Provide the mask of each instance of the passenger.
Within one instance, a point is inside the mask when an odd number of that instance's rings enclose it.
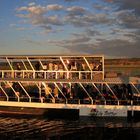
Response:
[[[17,66],[17,70],[21,70],[21,67],[19,63],[17,63],[16,68]]]
[[[16,64],[16,69],[18,70],[16,74],[16,77],[19,78],[21,77],[21,72],[18,71],[21,71],[21,67],[19,63]]]
[[[76,62],[73,61],[71,64],[71,71],[77,71]],[[71,78],[74,79],[78,78],[77,77],[77,76],[76,72],[72,72],[71,74]]]
[[[132,89],[130,84],[128,84],[127,87],[128,95],[128,97],[131,101],[133,98],[133,94]]]
[[[56,79],[57,77],[56,78],[58,69],[58,64],[55,62],[53,65],[54,71],[56,72],[53,72],[53,79]]]
[[[43,66],[43,70],[46,71],[47,71],[48,67],[46,62]]]
[[[36,76],[38,79],[40,76],[39,72],[38,72],[40,69],[40,63],[38,62],[35,64]]]
[[[95,71],[96,69],[96,65],[94,61],[92,65],[94,66],[92,66],[92,70]]]
[[[43,64],[43,71],[47,71],[48,69],[47,63]],[[44,72],[43,74],[43,78],[46,78],[47,76],[47,72]]]
[[[52,71],[54,70],[54,66],[52,62],[51,61],[48,65],[48,70],[51,72],[48,73],[48,77],[49,79],[53,79],[53,72]]]
[[[98,66],[98,71],[102,71],[102,63],[100,62]]]
[[[101,65],[97,63],[95,66],[94,70],[97,71],[99,71],[99,65]]]
[[[45,89],[45,94],[46,98],[49,98],[51,93],[52,93],[52,90],[48,85],[47,83]]]
[[[76,65],[78,71],[82,71],[83,69],[82,68],[82,64],[79,62],[77,62]]]
[[[62,90],[63,93],[66,97],[68,92],[66,84],[64,84]]]
[[[65,95],[68,100],[71,96],[71,91],[69,87],[67,87],[67,90],[66,95]]]
[[[89,65],[91,70],[95,69],[94,68],[93,64],[91,62]]]
[[[71,95],[73,99],[76,98],[77,98],[76,93],[75,89],[76,90],[74,87],[74,85],[71,85]]]
[[[64,69],[64,68],[62,64],[59,64],[59,71],[62,71],[60,72],[59,73],[59,78],[62,79],[64,78],[64,71],[63,73]]]
[[[38,71],[40,70],[40,63],[38,61],[35,65],[35,70]]]
[[[84,72],[82,74],[82,79],[87,79],[88,74],[89,73],[85,71],[89,71],[89,69],[87,65],[88,64],[82,63],[82,67]]]
[[[54,63],[54,70],[57,71],[58,71],[58,64],[56,63]]]
[[[71,68],[71,62],[68,60],[66,60],[66,64],[69,71]]]
[[[54,94],[54,98],[58,98],[58,94],[59,96],[58,92],[58,88],[55,86],[53,90]]]
[[[49,71],[53,71],[54,69],[54,67],[52,66],[54,66],[52,62],[50,62],[48,68],[49,66]]]
[[[77,63],[73,61],[71,64],[71,71],[76,71],[77,69],[76,64]]]

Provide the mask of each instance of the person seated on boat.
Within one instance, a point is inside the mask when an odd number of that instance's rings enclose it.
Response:
[[[19,63],[17,63],[16,66],[16,70],[18,70],[16,73],[16,77],[19,78],[21,77],[21,72],[18,71],[21,71],[21,67]]]
[[[38,62],[35,64],[36,76],[38,79],[40,76],[39,72],[38,72],[40,69],[40,62]]]
[[[46,62],[44,65],[43,63],[43,70],[46,71],[47,71],[48,67]]]
[[[51,61],[48,65],[49,68],[48,69],[49,71],[53,71],[54,67],[53,69],[53,63]]]
[[[68,90],[67,89],[67,85],[65,84],[64,83],[62,90],[63,93],[66,97]]]
[[[69,70],[73,71],[76,71],[77,69],[76,64],[77,63],[73,61],[71,64],[71,69]]]
[[[81,62],[77,62],[76,65],[78,71],[83,71]]]
[[[66,98],[68,99],[72,98],[71,89],[70,87],[67,87],[67,91]]]
[[[42,65],[43,71],[47,71],[48,69],[48,67],[47,63],[45,63]],[[46,72],[42,72],[42,77],[46,79],[47,77],[47,73]]]
[[[61,72],[58,73],[58,78],[60,79],[64,79],[64,68],[62,64],[60,63],[58,67],[60,69],[57,69]]]
[[[92,63],[93,67],[92,65],[92,71],[96,71],[96,63],[94,62]]]
[[[59,94],[58,90],[59,89],[55,86],[53,90],[54,98],[58,99]]]
[[[57,77],[58,65],[56,62],[53,64],[54,70],[56,72],[53,72],[53,77],[51,78],[56,79]]]
[[[101,62],[96,64],[94,69],[96,70],[94,71],[101,71],[102,69],[102,63]]]
[[[83,72],[82,73],[82,77],[80,78],[84,79],[88,79],[88,74],[90,73],[86,71],[89,71],[89,68],[87,64],[83,62],[82,64],[82,68]]]
[[[129,100],[133,100],[133,95],[132,88],[130,84],[127,84],[126,89],[127,87],[128,98]]]
[[[48,63],[48,70],[49,72],[47,78],[49,79],[53,79],[53,72],[52,71],[54,70],[54,66],[53,62],[49,62],[51,63]]]
[[[54,71],[58,71],[59,68],[57,63],[54,63]]]
[[[71,67],[70,71],[77,71],[77,69],[76,62],[74,61],[71,62]],[[71,79],[73,79],[77,78],[77,76],[76,72],[71,72]]]
[[[65,63],[66,63],[67,69],[70,70],[71,68],[71,62],[67,59]]]
[[[72,99],[77,98],[76,93],[75,85],[71,85],[71,97],[74,98]]]
[[[46,98],[49,98],[51,93],[52,93],[52,89],[47,85],[49,84],[46,84],[45,89],[45,94]]]
[[[40,63],[38,61],[35,65],[35,70],[39,71],[40,69]]]
[[[89,63],[90,70],[93,70],[94,69],[94,65],[91,63]]]

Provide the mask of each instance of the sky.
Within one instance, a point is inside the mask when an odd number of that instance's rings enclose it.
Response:
[[[31,55],[64,54],[104,54],[106,58],[127,57],[140,57],[140,0],[0,0],[0,55]]]

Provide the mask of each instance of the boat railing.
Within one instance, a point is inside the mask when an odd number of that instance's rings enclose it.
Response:
[[[104,100],[106,101],[102,100],[98,100],[94,99],[93,102],[89,99],[71,99],[57,98],[51,99],[53,98],[45,98],[31,97],[31,101],[28,97],[19,97],[19,99],[16,97],[12,96],[8,96],[8,99],[6,96],[2,96],[1,94],[0,99],[0,101],[13,102],[20,102],[35,103],[51,103],[55,104],[53,103],[58,104],[74,104],[81,105],[79,104],[92,105],[115,105],[119,106],[124,105],[122,106],[129,105],[136,105],[134,106],[140,105],[140,100]]]
[[[104,78],[102,76],[102,74],[103,76],[102,71],[66,71],[62,70],[54,71],[46,71],[42,70],[38,71],[28,70],[0,70],[0,77],[1,79],[8,78],[13,78],[11,79],[15,78],[28,79],[28,78],[33,79],[92,79],[90,80],[97,78],[95,79],[100,79]]]

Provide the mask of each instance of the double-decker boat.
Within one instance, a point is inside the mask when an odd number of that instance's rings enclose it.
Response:
[[[0,115],[8,114],[23,115],[36,115],[34,116],[43,115],[50,116],[57,115],[62,117],[74,115],[77,116],[86,116],[109,117],[132,117],[139,116],[140,112],[140,78],[136,77],[130,77],[104,78],[104,55],[37,55],[1,55],[0,58]]]

